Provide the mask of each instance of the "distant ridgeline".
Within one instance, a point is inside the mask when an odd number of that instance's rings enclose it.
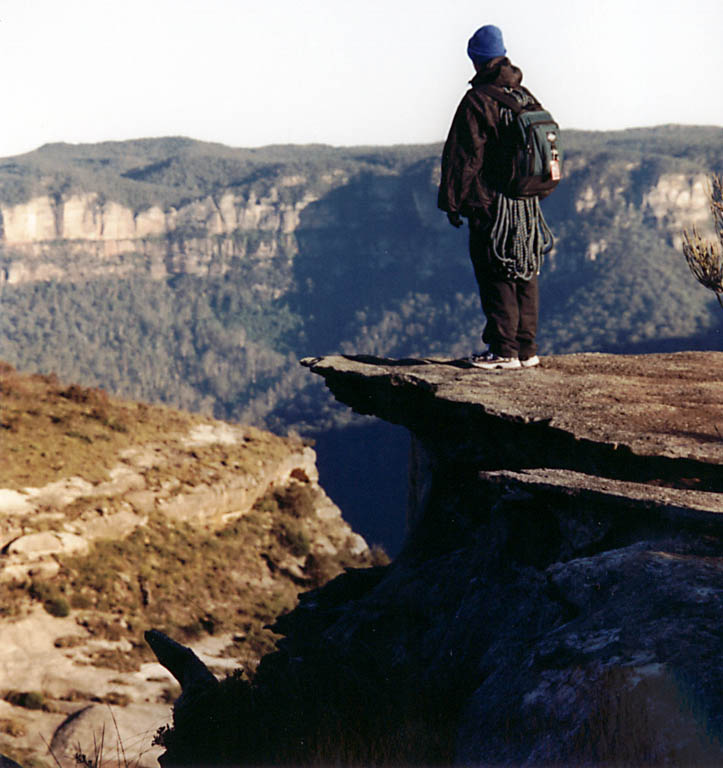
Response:
[[[0,291],[0,356],[22,369],[49,372],[136,398],[165,402],[283,431],[291,427],[307,432],[348,425],[351,419],[296,364],[308,353],[351,352],[401,357],[416,355],[464,355],[478,347],[482,321],[463,231],[455,233],[435,206],[441,145],[339,148],[312,145],[238,149],[176,137],[89,145],[49,144],[34,152],[0,161]],[[541,351],[663,351],[681,348],[721,348],[721,316],[713,296],[691,277],[680,251],[680,231],[685,225],[711,230],[706,184],[711,171],[723,171],[723,128],[667,126],[614,132],[565,132],[566,178],[543,206],[557,243],[542,273]]]

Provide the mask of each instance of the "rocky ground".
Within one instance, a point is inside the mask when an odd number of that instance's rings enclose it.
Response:
[[[362,538],[354,534],[319,485],[313,450],[297,438],[280,438],[264,432],[170,410],[112,399],[99,390],[63,385],[52,377],[24,376],[5,366],[0,369],[2,461],[0,480],[0,751],[25,765],[74,765],[78,747],[91,757],[103,731],[107,758],[121,742],[131,765],[155,766],[161,749],[152,744],[156,731],[170,721],[172,703],[180,691],[175,680],[155,659],[142,634],[155,626],[188,643],[220,678],[236,669],[252,676],[261,655],[272,647],[274,635],[263,627],[294,605],[298,592],[323,582],[347,566],[371,564],[373,558]]]
[[[720,618],[723,602],[723,401],[723,353],[631,356],[583,355],[545,359],[540,369],[499,374],[479,371],[451,361],[333,357],[303,361],[349,406],[409,427],[413,437],[410,497],[410,533],[403,551],[390,566],[349,572],[303,598],[297,608],[277,621],[278,651],[263,658],[253,682],[229,681],[176,708],[174,729],[166,734],[164,765],[221,764],[503,765],[507,766],[610,765],[719,765],[723,763],[723,635]]]

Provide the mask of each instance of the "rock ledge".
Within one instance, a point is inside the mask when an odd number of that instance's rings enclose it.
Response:
[[[426,443],[444,444],[444,454],[491,469],[507,469],[527,467],[557,467],[634,481],[656,482],[723,492],[723,352],[687,352],[671,354],[628,356],[589,354],[546,357],[538,368],[516,371],[485,372],[455,360],[415,359],[395,360],[365,356],[332,356],[302,359],[302,364],[323,377],[336,398],[361,413],[370,414],[407,427]],[[515,435],[523,440],[510,445],[510,437]]]

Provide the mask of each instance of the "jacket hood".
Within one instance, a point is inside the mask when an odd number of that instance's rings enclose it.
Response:
[[[507,57],[497,57],[486,62],[483,68],[478,71],[475,76],[470,82],[473,87],[478,85],[487,84],[491,84],[516,88],[521,84],[523,76],[521,70],[517,67],[513,65]]]

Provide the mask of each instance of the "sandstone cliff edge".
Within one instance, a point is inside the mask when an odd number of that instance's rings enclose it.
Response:
[[[299,607],[277,621],[278,651],[263,659],[254,682],[215,686],[176,716],[175,729],[167,734],[165,765],[232,761],[240,763],[543,765],[714,765],[723,762],[723,636],[720,619],[723,602],[723,352],[625,357],[591,354],[546,358],[538,370],[489,374],[449,360],[395,360],[342,356],[308,359],[302,363],[324,378],[336,397],[356,410],[405,425],[412,434],[408,539],[401,555],[389,566],[347,572],[325,587],[302,596]]]

